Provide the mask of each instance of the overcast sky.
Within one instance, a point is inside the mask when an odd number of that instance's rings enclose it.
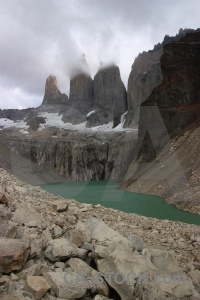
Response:
[[[180,28],[200,28],[200,17],[199,0],[124,0],[5,0],[0,0],[0,108],[12,108],[35,107],[41,104],[44,92],[45,81],[49,74],[56,74],[60,91],[69,95],[69,70],[71,62],[85,53],[90,69],[92,78],[98,69],[100,61],[108,62],[113,61],[120,67],[122,79],[126,85],[134,59],[140,52],[151,49],[156,43],[161,42],[166,34],[175,35]]]

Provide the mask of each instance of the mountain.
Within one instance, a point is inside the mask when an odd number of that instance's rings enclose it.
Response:
[[[199,130],[200,102],[200,31],[188,33],[178,41],[172,42],[163,46],[163,52],[160,61],[163,77],[162,83],[155,87],[146,101],[142,103],[140,110],[139,128],[138,135],[138,142],[136,147],[129,158],[129,165],[125,177],[126,187],[130,190],[141,191],[141,185],[143,192],[152,193],[168,198],[179,207],[200,213],[200,204],[197,200],[200,193],[199,184],[199,166],[197,154],[199,151],[199,143],[197,138]]]
[[[109,66],[101,65],[93,81],[91,77],[86,59],[84,54],[71,74],[69,98],[60,92],[55,76],[49,76],[46,82],[44,99],[40,107],[21,110],[0,110],[0,137],[1,141],[0,152],[0,165],[23,179],[32,182],[45,182],[67,180],[116,180],[121,181],[121,186],[129,190],[158,195],[163,197],[180,208],[198,213],[200,211],[198,198],[200,194],[199,187],[200,182],[198,153],[200,148],[198,143],[200,103],[200,30],[182,30],[174,37],[166,36],[161,44],[156,45],[153,50],[139,54],[133,65],[129,79],[127,93],[121,78],[119,68],[113,64]],[[137,132],[137,123],[139,127]]]
[[[126,90],[124,85],[121,79],[119,67],[115,65],[105,66],[102,63],[97,73],[94,78],[94,112],[88,116],[87,121],[87,127],[91,127],[101,125],[106,123],[113,122],[113,127],[115,127],[120,123],[121,117],[127,110],[127,99]]]
[[[155,87],[162,83],[163,78],[160,60],[163,53],[163,47],[168,44],[179,40],[189,33],[194,33],[200,31],[200,29],[195,30],[191,29],[180,29],[177,35],[173,37],[166,35],[162,43],[155,45],[153,49],[146,52],[140,53],[136,58],[132,66],[132,69],[128,81],[127,95],[128,107],[128,112],[124,126],[133,127],[139,122],[140,110],[140,106],[150,95]]]

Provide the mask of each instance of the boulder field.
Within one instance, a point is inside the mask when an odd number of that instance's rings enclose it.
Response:
[[[32,186],[19,180],[5,170],[0,169],[0,284],[0,300],[6,300],[43,299],[47,300],[64,299],[102,300],[111,299],[120,299],[124,300],[137,299],[200,299],[200,259],[199,255],[200,237],[200,231],[198,226],[164,220],[164,221],[132,214],[125,213],[112,209],[107,209],[99,205],[82,204],[72,199],[65,199],[51,195],[37,186]]]

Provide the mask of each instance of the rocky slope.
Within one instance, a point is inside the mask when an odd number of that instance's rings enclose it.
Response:
[[[164,45],[161,60],[161,66],[163,74],[163,82],[155,88],[149,97],[141,106],[138,137],[138,143],[133,156],[134,160],[131,165],[126,176],[126,180],[130,180],[128,184],[130,190],[138,190],[138,187],[141,183],[140,179],[149,178],[151,182],[143,191],[159,194],[165,197],[171,197],[170,201],[175,203],[179,207],[200,213],[200,204],[198,200],[199,195],[198,184],[198,180],[195,182],[199,166],[197,154],[199,150],[198,133],[199,135],[199,126],[200,100],[200,32],[189,33],[179,41]],[[161,165],[152,163],[162,158],[161,164],[165,167],[162,172],[160,169]],[[159,188],[158,180],[164,180],[168,187],[161,184],[161,188]],[[159,173],[159,176],[155,177],[156,169]],[[151,168],[147,164],[152,161]],[[185,136],[183,130],[187,131]],[[170,139],[174,137],[174,141]],[[171,150],[178,150],[173,152]]]
[[[73,200],[68,200],[53,196],[36,186],[34,187],[19,181],[0,168],[0,270],[1,274],[0,283],[0,296],[2,300],[13,299],[17,300],[42,299],[50,300],[61,299],[104,300],[109,299],[118,300],[145,299],[149,300],[158,299],[199,299],[200,285],[200,260],[198,251],[200,239],[198,226],[167,221],[163,221],[103,208],[99,205],[81,204]]]

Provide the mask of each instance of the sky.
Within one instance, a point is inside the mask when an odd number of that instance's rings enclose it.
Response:
[[[17,108],[36,107],[40,105],[43,99],[46,78],[51,74],[56,75],[60,91],[69,95],[69,74],[72,66],[84,52],[93,78],[99,67],[100,61],[107,63],[113,62],[119,66],[123,83],[127,86],[128,77],[135,58],[139,53],[153,48],[155,44],[162,41],[165,35],[174,35],[182,28],[200,28],[200,17],[199,0],[138,0],[29,0],[0,0],[0,108]]]

